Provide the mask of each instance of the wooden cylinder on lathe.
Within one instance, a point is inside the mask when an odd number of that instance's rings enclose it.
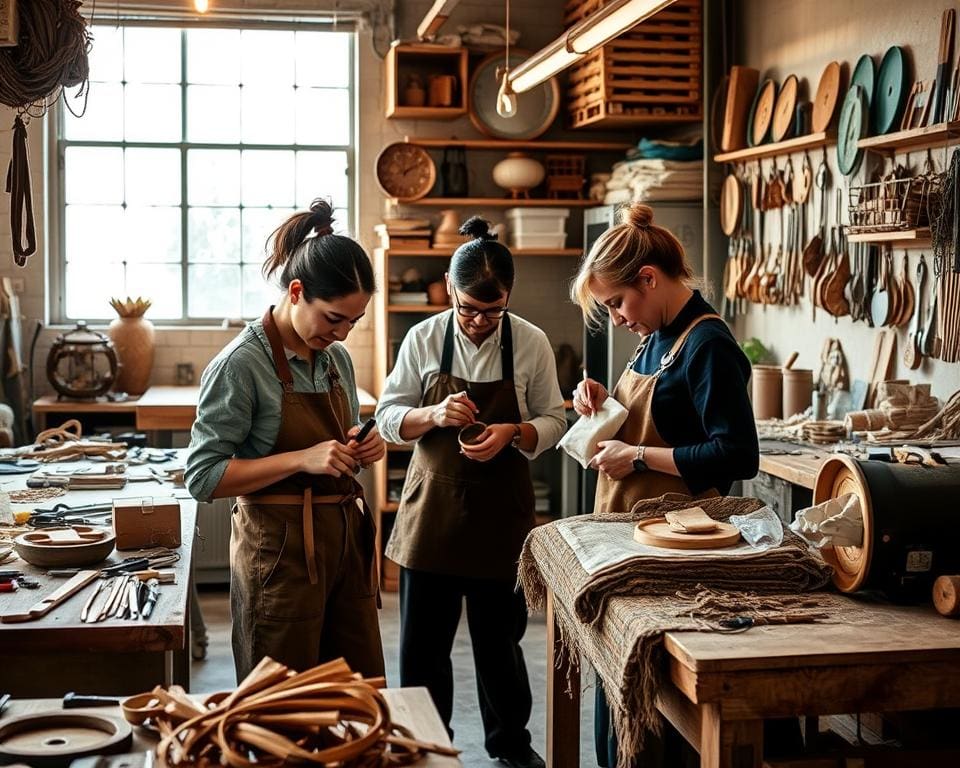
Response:
[[[932,592],[933,602],[938,612],[943,616],[954,617],[960,616],[960,575],[944,575],[937,578],[934,584]]]

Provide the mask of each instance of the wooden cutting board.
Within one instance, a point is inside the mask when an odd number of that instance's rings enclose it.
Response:
[[[759,71],[750,67],[732,66],[730,75],[724,114],[724,121],[722,135],[722,151],[727,152],[744,148],[747,143],[747,122],[751,105],[756,94],[759,80]]]
[[[814,102],[812,120],[812,128],[815,133],[824,132],[829,128],[835,113],[840,91],[841,70],[839,62],[833,61],[826,66],[820,78]]]
[[[772,126],[772,138],[773,142],[779,142],[788,137],[793,122],[798,91],[798,80],[796,75],[790,75],[783,83],[775,105]]]
[[[717,523],[717,529],[707,533],[682,533],[674,531],[665,518],[654,518],[637,522],[634,532],[634,540],[641,544],[656,547],[676,549],[713,549],[729,547],[738,544],[741,539],[739,529],[728,523]]]

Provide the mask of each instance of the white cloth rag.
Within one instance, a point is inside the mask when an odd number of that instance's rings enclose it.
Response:
[[[796,518],[790,525],[791,529],[818,548],[832,547],[862,546],[864,533],[863,518],[860,499],[856,494],[849,493],[797,512]]]
[[[626,408],[609,395],[598,410],[589,415],[582,415],[566,433],[556,447],[562,448],[566,453],[579,462],[585,470],[589,464],[598,451],[598,443],[613,438],[627,418],[628,413]]]

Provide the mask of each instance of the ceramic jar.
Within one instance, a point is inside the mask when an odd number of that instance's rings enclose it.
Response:
[[[492,172],[494,182],[499,186],[508,190],[513,198],[529,198],[529,190],[537,186],[545,179],[545,167],[536,160],[521,152],[510,152],[505,159],[495,165]]]
[[[112,341],[119,360],[119,371],[113,389],[134,396],[143,394],[149,386],[154,361],[155,345],[155,332],[153,324],[142,316],[116,317],[108,327],[107,333]]]
[[[424,87],[422,78],[416,74],[411,74],[407,78],[403,93],[404,106],[421,107],[426,103],[426,91]]]

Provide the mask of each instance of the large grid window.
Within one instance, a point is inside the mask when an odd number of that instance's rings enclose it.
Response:
[[[219,29],[124,25],[95,27],[90,63],[90,90],[86,113],[79,119],[63,109],[58,131],[60,236],[59,289],[52,315],[62,320],[110,318],[113,314],[108,301],[113,296],[144,296],[154,300],[149,315],[154,320],[207,322],[228,317],[256,317],[277,293],[261,277],[265,239],[294,210],[303,209],[318,195],[333,200],[339,232],[351,229],[353,121],[353,37],[352,33],[289,29]]]

